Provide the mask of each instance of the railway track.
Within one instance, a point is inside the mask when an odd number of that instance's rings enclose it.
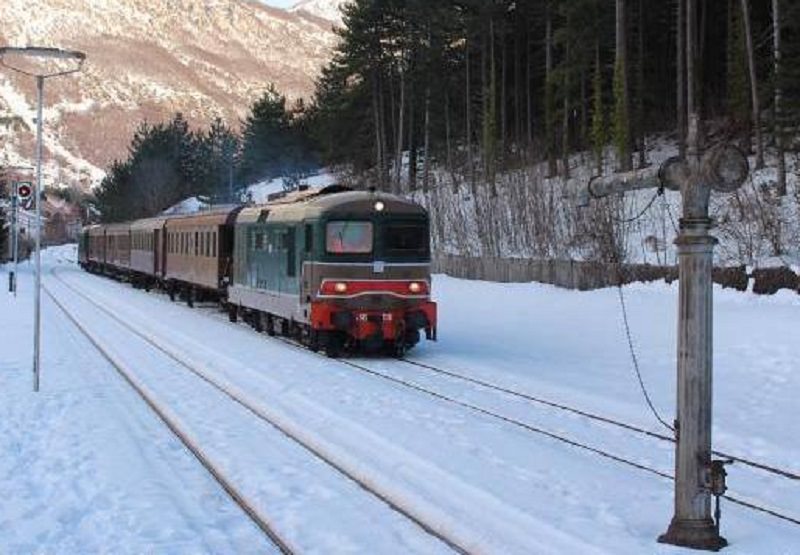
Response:
[[[385,491],[314,444],[301,431],[271,416],[261,407],[250,401],[190,361],[179,352],[135,327],[76,287],[66,281],[53,271],[51,275],[68,289],[195,376],[249,412],[259,420],[273,428],[363,490],[414,524],[423,532],[435,538],[455,552],[468,555],[474,551],[436,524],[427,522],[414,508]],[[266,516],[260,515],[236,488],[203,453],[202,448],[194,443],[166,413],[166,412],[120,363],[114,358],[64,305],[56,299],[45,285],[44,290],[55,303],[137,392],[213,476],[230,496],[275,544],[284,553],[297,553],[275,531]]]
[[[344,359],[338,359],[343,364],[373,376],[419,392],[449,403],[501,421],[522,429],[591,453],[635,469],[673,481],[674,475],[630,459],[626,457],[546,429],[512,418],[445,394],[429,389],[418,384],[389,375],[363,364]],[[595,422],[599,422],[658,440],[675,443],[675,439],[643,428],[567,405],[513,390],[448,370],[423,363],[403,359],[395,362],[413,366],[491,390],[579,416]],[[722,498],[745,508],[800,526],[800,517],[790,515],[758,502],[726,493]],[[741,457],[714,450],[715,455],[724,457],[749,467],[792,480],[800,479],[797,473]],[[294,342],[283,340],[299,348],[304,348]]]
[[[674,437],[648,430],[632,424],[577,408],[564,403],[554,401],[527,393],[516,391],[503,386],[469,376],[463,373],[408,359],[402,359],[400,362],[460,381],[468,383],[492,390],[533,403],[538,404],[561,411],[620,428],[638,434],[674,444],[676,441]],[[713,450],[712,454],[752,468],[793,480],[800,480],[800,474],[790,470],[780,468],[740,456],[721,451]]]
[[[299,553],[280,534],[269,520],[237,487],[212,460],[205,452],[201,445],[170,415],[168,411],[143,384],[135,376],[125,364],[110,352],[66,306],[54,296],[47,286],[43,286],[44,292],[66,317],[87,339],[101,355],[148,406],[153,412],[206,470],[217,484],[225,491],[230,498],[284,555],[292,555]]]
[[[623,465],[669,480],[675,480],[672,474],[602,448],[585,443],[556,432],[516,419],[440,391],[434,391],[410,380],[398,378],[362,363],[346,359],[335,359],[340,364],[394,384],[505,423],[518,428],[591,453]],[[560,402],[518,391],[455,371],[412,360],[403,359],[392,362],[398,364],[412,366],[417,369],[518,399],[543,406],[595,422],[618,428],[637,435],[662,442],[675,442],[674,438],[616,419],[594,413]],[[800,526],[800,518],[783,513],[779,510],[751,500],[726,494],[724,498],[733,503]],[[800,479],[796,472],[714,450],[715,455],[727,458],[748,467],[793,480]],[[274,337],[280,341],[315,356],[323,357],[323,355],[313,353],[295,341],[281,337]]]

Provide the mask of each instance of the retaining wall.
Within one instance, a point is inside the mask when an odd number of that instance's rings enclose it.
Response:
[[[591,290],[633,282],[674,281],[678,276],[677,266],[658,266],[646,264],[627,264],[621,265],[569,260],[548,260],[478,257],[444,254],[433,257],[433,271],[465,279],[505,282],[538,282],[575,290]],[[798,291],[800,287],[800,276],[788,268],[757,269],[749,275],[744,266],[734,267],[714,268],[713,281],[723,286],[743,291],[747,290],[750,279],[754,279],[752,291],[761,294],[772,294],[783,288]]]

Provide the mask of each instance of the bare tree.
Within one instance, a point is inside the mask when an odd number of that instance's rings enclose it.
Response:
[[[397,145],[396,143],[395,164],[393,190],[396,194],[401,191],[402,161],[404,129],[405,95],[405,70],[401,65],[400,70],[400,98],[398,112]]]
[[[773,22],[773,50],[774,72],[774,131],[777,154],[777,192],[779,196],[785,196],[787,193],[786,176],[786,166],[783,139],[782,89],[781,56],[781,31],[780,8],[780,0],[772,0]]]
[[[751,26],[749,0],[741,0],[742,13],[746,42],[751,91],[752,107],[752,116],[755,134],[756,146],[756,169],[764,168],[763,144],[760,121],[760,108],[754,50]]]
[[[677,0],[677,41],[676,45],[677,57],[677,61],[676,66],[677,70],[676,81],[677,85],[676,98],[677,132],[678,139],[679,153],[682,158],[686,156],[686,86],[685,82],[686,70],[685,30],[686,0]]]
[[[631,141],[630,124],[630,94],[628,74],[626,4],[625,0],[616,0],[616,37],[615,60],[615,101],[616,105],[614,122],[617,146],[618,166],[621,171],[628,171],[632,169],[631,150],[630,145]]]

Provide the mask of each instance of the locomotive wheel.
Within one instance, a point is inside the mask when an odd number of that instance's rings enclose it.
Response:
[[[265,314],[266,322],[266,331],[267,333],[270,337],[275,336],[275,328],[274,321],[273,317],[269,314],[267,314],[266,316]]]
[[[394,342],[393,349],[393,356],[399,359],[404,358],[408,351],[408,346],[403,338],[399,338]]]
[[[308,341],[308,345],[309,349],[313,352],[318,352],[320,349],[319,333],[314,330],[309,330]]]
[[[325,349],[326,355],[330,358],[338,358],[341,356],[344,345],[344,341],[340,334],[336,333],[329,333],[331,332],[325,334],[324,339]]]
[[[189,287],[188,289],[187,287],[185,294],[188,307],[193,308],[194,306],[194,293],[193,288]]]
[[[170,300],[173,302],[175,301],[175,288],[174,284],[170,283],[168,287],[168,292]]]
[[[235,324],[238,320],[238,307],[234,305],[229,305],[228,308],[228,313],[229,321]]]

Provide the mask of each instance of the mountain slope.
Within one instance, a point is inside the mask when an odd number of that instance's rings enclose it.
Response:
[[[0,4],[0,44],[21,45],[33,44],[83,50],[89,56],[82,74],[46,82],[46,147],[51,157],[47,168],[50,181],[90,183],[103,175],[99,168],[124,155],[132,131],[143,120],[160,121],[180,110],[194,125],[202,125],[219,115],[234,125],[245,113],[251,101],[272,82],[291,99],[310,95],[320,67],[326,62],[336,39],[328,22],[302,12],[293,13],[244,0],[3,0]],[[29,161],[32,153],[35,93],[33,80],[0,68],[0,164]]]

